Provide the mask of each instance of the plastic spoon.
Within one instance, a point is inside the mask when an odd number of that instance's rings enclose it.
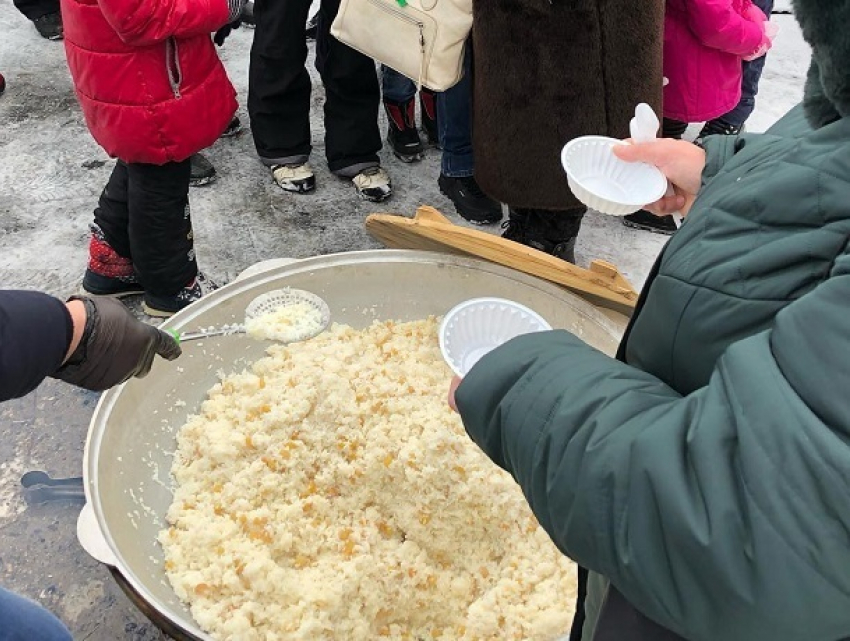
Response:
[[[652,107],[645,103],[639,103],[635,110],[635,115],[630,122],[630,135],[633,141],[639,143],[650,142],[656,139],[660,126],[660,122]],[[667,190],[665,196],[668,197],[675,194],[673,187],[668,184]],[[681,222],[681,216],[676,212],[673,218],[678,227]]]
[[[224,335],[243,334],[247,333],[246,324],[250,321],[258,318],[298,304],[307,304],[320,315],[320,323],[316,326],[287,337],[279,342],[289,343],[307,340],[323,332],[330,323],[330,309],[325,301],[313,293],[302,290],[287,288],[267,292],[253,299],[246,308],[244,324],[234,324],[212,329],[182,333],[175,330],[169,330],[179,343]]]
[[[657,133],[660,127],[660,122],[652,107],[645,103],[639,103],[635,110],[635,115],[630,122],[630,135],[633,141],[640,143],[653,141],[657,136]]]

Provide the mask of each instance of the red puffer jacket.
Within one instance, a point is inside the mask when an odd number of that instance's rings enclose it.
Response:
[[[112,156],[131,163],[163,164],[172,161],[181,161],[213,143],[226,127],[237,108],[235,92],[217,55],[210,34],[229,21],[228,0],[61,0],[67,60],[87,124],[96,141]]]

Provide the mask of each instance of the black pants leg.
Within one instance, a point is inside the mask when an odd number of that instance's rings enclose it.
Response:
[[[163,165],[127,164],[128,180],[128,236],[134,266],[139,280],[149,294],[161,296],[171,296],[192,281],[197,274],[188,197],[191,163],[187,160]]]
[[[375,62],[370,58],[343,44],[330,35],[330,28],[339,8],[340,0],[322,0],[319,15],[316,50],[316,66],[322,78],[326,93],[326,100],[324,108],[326,153],[330,170],[346,177],[352,177],[364,166],[379,164],[378,153],[382,146],[378,122],[380,91]]]
[[[128,192],[128,169],[126,164],[118,159],[106,186],[100,196],[98,205],[94,213],[94,220],[103,232],[107,243],[121,256],[132,259],[131,247],[128,233],[129,223]]]
[[[310,109],[311,80],[305,66],[308,52],[304,31],[311,0],[255,0],[254,10],[256,25],[250,56],[248,109],[255,146],[262,161],[268,165],[306,162],[311,150],[311,142],[309,117]]]
[[[58,13],[60,10],[59,0],[13,0],[14,5],[24,16],[33,21],[45,15],[53,13]]]
[[[311,151],[309,122],[311,81],[305,66],[307,55],[304,29],[311,0],[255,0],[255,14],[257,23],[250,59],[248,108],[256,149],[262,161],[268,165],[306,161]],[[342,44],[330,36],[329,29],[338,9],[339,0],[324,0],[321,5],[317,38],[317,65],[326,89],[325,120],[327,160],[331,170],[340,173],[359,164],[377,164],[381,141],[378,123],[380,93],[374,61]]]

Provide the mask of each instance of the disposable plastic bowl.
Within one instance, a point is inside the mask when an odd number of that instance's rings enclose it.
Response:
[[[574,195],[588,207],[605,214],[623,216],[634,212],[664,196],[668,185],[666,178],[658,168],[647,163],[622,161],[613,154],[612,147],[624,143],[618,139],[599,136],[585,136],[574,139],[565,145],[561,154],[562,165],[567,175],[569,185]]]
[[[509,300],[498,298],[476,298],[461,303],[450,310],[444,317],[439,330],[439,343],[444,358],[454,372],[462,378],[486,354],[514,337],[524,334],[552,329],[548,322],[530,308]]]

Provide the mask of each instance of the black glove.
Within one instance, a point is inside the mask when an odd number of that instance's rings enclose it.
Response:
[[[241,23],[241,18],[240,18],[220,28],[215,34],[213,38],[215,44],[221,47],[226,39],[230,34],[233,29],[238,29]]]
[[[85,328],[79,344],[71,356],[51,377],[94,391],[101,391],[124,382],[133,376],[143,377],[150,371],[154,357],[158,354],[168,360],[175,360],[181,353],[181,348],[172,336],[152,326],[137,320],[122,304],[115,300],[101,297],[91,298],[75,296],[68,300],[81,300],[86,308]]]

